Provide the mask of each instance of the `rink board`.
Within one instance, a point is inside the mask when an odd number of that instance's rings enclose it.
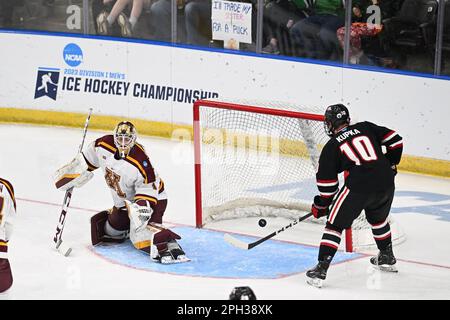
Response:
[[[318,248],[294,243],[270,240],[250,250],[243,250],[234,247],[224,241],[222,232],[188,227],[178,227],[172,229],[182,236],[181,245],[186,252],[191,261],[187,263],[168,265],[163,265],[151,261],[149,256],[135,249],[129,241],[119,245],[93,247],[92,250],[99,256],[111,262],[135,269],[197,277],[230,278],[257,279],[271,279],[284,277],[304,272],[315,265],[317,261]],[[361,254],[338,252],[333,262],[335,263],[361,258]],[[255,241],[256,237],[240,236],[235,236],[244,241],[249,242]]]

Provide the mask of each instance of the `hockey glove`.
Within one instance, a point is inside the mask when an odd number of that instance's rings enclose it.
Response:
[[[55,185],[57,189],[65,191],[69,189],[74,187],[79,188],[86,184],[93,176],[92,172],[88,171],[88,167],[84,158],[82,154],[78,152],[78,155],[68,164],[57,170],[54,175],[54,179]]]
[[[329,206],[324,204],[324,202],[320,196],[315,196],[314,199],[314,201],[311,208],[311,211],[314,217],[318,219],[324,216],[327,216],[329,212]]]
[[[125,201],[125,202],[128,212],[129,217],[132,224],[135,229],[135,232],[138,232],[144,228],[145,228],[153,212],[153,210],[149,204],[148,203],[145,205],[141,205],[137,203],[131,203],[130,201],[126,200]]]

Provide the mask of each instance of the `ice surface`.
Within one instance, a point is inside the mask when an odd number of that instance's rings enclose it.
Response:
[[[64,194],[54,188],[51,176],[55,170],[72,159],[76,152],[81,139],[82,129],[75,129],[3,124],[0,128],[2,151],[0,158],[0,177],[10,180],[15,187],[18,210],[14,233],[9,246],[9,252],[14,278],[13,288],[1,298],[20,299],[226,299],[235,286],[250,286],[260,299],[450,299],[450,180],[404,173],[397,175],[397,191],[392,212],[407,235],[407,241],[394,249],[398,260],[399,274],[382,274],[370,268],[367,254],[349,255],[341,253],[341,261],[331,268],[324,286],[321,290],[309,287],[304,280],[304,271],[314,264],[317,247],[303,244],[317,244],[321,237],[321,229],[302,225],[296,226],[278,235],[276,239],[249,251],[238,251],[223,241],[223,232],[231,232],[247,235],[264,236],[290,222],[281,218],[267,218],[267,225],[264,229],[257,225],[258,218],[220,221],[209,226],[216,231],[195,229],[193,160],[191,147],[167,140],[143,137],[139,138],[164,181],[169,195],[169,204],[164,220],[185,236],[180,242],[193,261],[175,266],[154,265],[127,244],[116,247],[91,248],[89,218],[95,213],[112,206],[110,193],[99,171],[83,189],[75,189],[68,214],[63,238],[74,250],[68,259],[55,251],[53,240]],[[89,130],[87,137],[87,143],[106,133]],[[242,238],[251,242],[256,238]]]

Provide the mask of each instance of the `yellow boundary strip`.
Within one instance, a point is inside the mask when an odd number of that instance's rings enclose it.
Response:
[[[52,111],[22,109],[10,108],[0,108],[0,122],[11,123],[22,123],[55,126],[73,127],[82,128],[85,121],[86,114]],[[429,158],[404,155],[398,170],[449,178],[450,178],[450,161]],[[191,126],[185,125],[175,125],[167,123],[137,119],[129,119],[138,129],[138,133],[143,135],[160,137],[165,138],[171,138],[174,130],[180,129],[184,129],[189,131],[192,137],[193,130]],[[112,131],[119,121],[123,121],[124,117],[97,115],[91,118],[89,126],[92,129]]]
[[[44,125],[82,128],[86,119],[86,114],[82,113],[77,113],[53,111],[9,108],[0,108],[0,122],[13,123],[20,123]],[[131,121],[138,129],[138,134],[168,138],[172,138],[172,132],[176,129],[185,129],[192,133],[192,127],[187,125],[174,125],[163,122],[150,121],[139,119],[126,119]],[[96,115],[94,109],[94,115],[91,119],[89,125],[90,129],[104,130],[112,132],[117,123],[124,120],[125,117],[110,116],[100,115]]]

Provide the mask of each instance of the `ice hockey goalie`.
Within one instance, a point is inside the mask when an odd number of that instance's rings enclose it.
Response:
[[[127,121],[121,121],[115,128],[113,134],[100,137],[92,143],[70,163],[57,171],[55,175],[55,184],[58,189],[63,190],[82,186],[91,179],[94,170],[102,168],[105,181],[110,190],[114,204],[112,208],[95,214],[91,219],[91,239],[93,245],[108,242],[122,242],[129,237],[136,249],[149,253],[153,260],[166,264],[190,261],[177,241],[182,238],[162,225],[163,216],[167,206],[167,197],[163,180],[159,176],[153,167],[142,145],[136,142],[137,133],[134,125]]]

